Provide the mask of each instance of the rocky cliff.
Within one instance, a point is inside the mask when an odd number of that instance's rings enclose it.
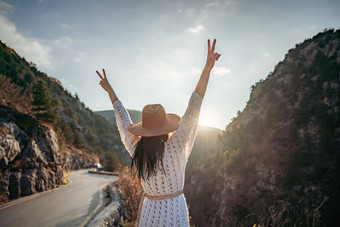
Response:
[[[189,172],[185,190],[193,223],[199,226],[252,226],[256,224],[263,226],[338,226],[338,215],[340,211],[340,114],[340,31],[329,30],[303,42],[287,53],[284,60],[276,65],[274,72],[270,73],[266,79],[260,81],[253,86],[250,98],[244,110],[240,112],[227,127],[217,144],[215,150],[210,156],[200,160]]]
[[[9,199],[13,199],[50,189],[66,183],[65,172],[69,170],[91,167],[97,160],[86,155],[81,155],[74,153],[67,153],[60,150],[58,139],[54,130],[50,127],[42,126],[35,128],[28,134],[12,121],[8,119],[10,115],[4,108],[0,108],[0,173],[0,190],[1,202],[5,202]]]
[[[119,137],[117,129],[111,125],[102,117],[95,114],[80,101],[77,95],[70,94],[57,79],[49,77],[44,73],[39,71],[34,63],[29,63],[12,49],[0,42],[0,203],[12,199],[53,188],[65,183],[65,172],[69,170],[85,168],[107,157],[111,157],[112,162],[116,163],[120,160],[128,158]],[[118,157],[113,154],[118,153]]]

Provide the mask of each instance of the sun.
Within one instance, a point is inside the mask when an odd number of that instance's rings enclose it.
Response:
[[[213,116],[210,114],[201,114],[199,118],[199,125],[206,126],[212,126],[214,121],[214,116]]]

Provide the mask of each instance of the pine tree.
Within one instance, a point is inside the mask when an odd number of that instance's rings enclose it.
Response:
[[[57,115],[55,111],[55,109],[59,104],[59,100],[56,98],[52,98],[48,89],[45,82],[41,80],[39,80],[35,86],[33,88],[33,99],[32,106],[33,104],[32,111],[36,113],[35,114],[38,121],[43,121],[47,122],[54,123],[57,117]]]

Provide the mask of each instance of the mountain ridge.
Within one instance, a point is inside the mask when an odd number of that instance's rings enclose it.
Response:
[[[287,53],[284,60],[278,63],[268,77],[252,86],[249,100],[245,106],[226,128],[209,157],[198,160],[195,166],[189,169],[187,175],[188,186],[185,190],[193,224],[201,226],[253,226],[254,224],[262,226],[300,226],[304,225],[321,226],[337,226],[340,200],[340,182],[338,177],[340,173],[340,116],[340,30],[331,29],[323,32],[297,45]]]

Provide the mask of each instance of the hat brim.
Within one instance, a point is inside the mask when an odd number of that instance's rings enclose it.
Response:
[[[154,136],[163,135],[171,132],[176,130],[178,128],[179,124],[179,122],[181,119],[178,115],[174,114],[167,114],[167,122],[164,126],[154,129],[148,129],[143,127],[142,122],[143,121],[139,121],[133,124],[128,127],[128,131],[133,134],[139,136],[146,137],[150,137]]]

